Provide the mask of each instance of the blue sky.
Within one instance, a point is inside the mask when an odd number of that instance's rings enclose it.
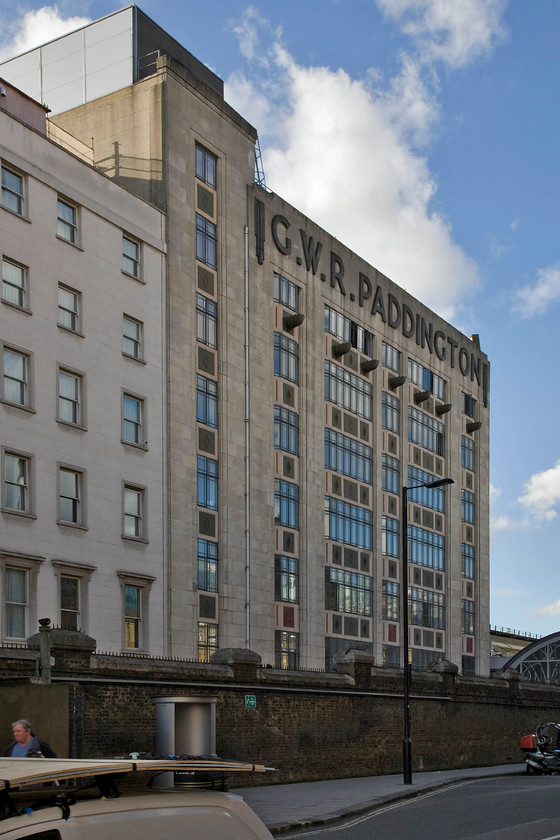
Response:
[[[560,405],[558,381],[558,318],[560,313],[559,138],[560,0],[296,0],[243,2],[239,0],[166,0],[144,0],[139,7],[226,81],[226,99],[258,128],[267,184],[468,335],[477,333],[491,363],[491,624],[543,635],[560,629],[560,574],[556,566],[560,539],[560,450],[557,427]],[[1,0],[0,58],[4,59],[121,7],[121,2],[64,0],[56,6]]]

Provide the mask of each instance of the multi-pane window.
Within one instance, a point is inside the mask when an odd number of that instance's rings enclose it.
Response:
[[[140,488],[131,486],[125,485],[123,489],[123,536],[131,538],[137,538],[141,539],[145,536],[144,531],[144,490]]]
[[[332,497],[325,497],[325,537],[328,539],[365,549],[370,551],[372,543],[372,511]]]
[[[198,539],[198,589],[203,591],[218,592],[218,543],[203,539]]]
[[[124,644],[125,648],[137,649],[141,647],[142,598],[142,591],[141,587],[129,585],[125,585],[124,590]]]
[[[83,524],[83,506],[82,502],[83,482],[83,472],[65,467],[59,468],[59,508],[58,517],[59,521],[68,524],[75,524],[79,525]]]
[[[382,516],[382,553],[388,556],[395,557],[399,556],[399,521],[389,516]]]
[[[62,629],[78,630],[80,623],[80,578],[66,575],[61,575],[60,580],[60,625]]]
[[[373,585],[371,577],[354,571],[339,569],[328,566],[325,570],[325,603],[326,609],[359,615],[372,616],[372,599]]]
[[[5,452],[4,457],[4,482],[3,507],[8,510],[20,512],[29,512],[30,508],[29,487],[29,482],[30,462],[29,458],[16,453]]]
[[[423,389],[429,391],[435,396],[441,400],[445,400],[445,380],[429,369],[409,357],[408,364],[408,379]]]
[[[207,297],[198,293],[196,294],[197,339],[202,343],[213,348],[217,348],[217,305],[214,301]]]
[[[299,517],[299,485],[279,479],[275,479],[274,488],[274,521],[276,525],[283,526],[294,529],[298,529]]]
[[[394,395],[384,391],[382,393],[382,426],[383,428],[398,434],[400,431],[400,403],[399,398]]]
[[[78,211],[76,206],[67,202],[59,198],[57,201],[57,235],[61,238],[71,243],[76,244],[78,240]]]
[[[82,376],[67,370],[59,369],[58,374],[58,420],[74,425],[83,425],[82,395],[83,385],[83,380]]]
[[[137,279],[140,277],[140,243],[123,235],[122,240],[122,271]]]
[[[295,384],[298,384],[299,378],[299,347],[296,341],[280,333],[274,332],[274,375],[281,377]]]
[[[275,631],[275,664],[277,668],[284,669],[293,670],[298,667],[299,657],[299,633],[288,631]]]
[[[409,587],[410,621],[412,625],[436,629],[445,629],[445,603],[443,594],[432,591],[413,587]]]
[[[422,487],[414,487],[415,484],[425,484],[436,481],[437,477],[416,467],[409,465],[408,470],[408,483],[410,488],[408,492],[408,496],[411,501],[440,513],[444,511],[445,507],[445,491],[443,487],[436,488]]]
[[[397,494],[400,492],[400,477],[399,462],[397,458],[384,453],[382,456],[382,490],[390,493]]]
[[[462,543],[461,547],[462,577],[473,580],[475,576],[475,551],[474,546],[468,544]]]
[[[197,143],[195,146],[195,167],[196,177],[213,189],[216,189],[216,157]]]
[[[382,619],[390,621],[400,621],[400,607],[399,584],[393,581],[383,580],[382,585]]]
[[[29,404],[29,358],[26,354],[4,346],[3,351],[3,389],[2,396],[5,401],[21,406],[27,407]]]
[[[80,307],[81,297],[80,293],[68,287],[59,284],[58,289],[58,325],[73,332],[79,332],[81,324],[80,323],[81,318]]]
[[[141,322],[126,315],[123,315],[123,340],[122,353],[135,359],[142,359],[142,354],[143,326]]]
[[[294,282],[279,274],[274,273],[274,284],[273,295],[274,301],[280,303],[295,312],[299,312],[299,295],[300,289]]]
[[[382,365],[392,370],[397,373],[400,373],[401,365],[401,355],[400,351],[386,342],[382,342]]]
[[[196,217],[196,259],[214,269],[217,269],[217,230],[216,225],[197,212]]]
[[[461,466],[464,468],[474,472],[475,468],[475,443],[473,439],[465,435],[461,435]]]
[[[2,201],[3,207],[10,210],[19,215],[23,215],[24,201],[24,177],[3,165],[1,167],[1,179]]]
[[[325,306],[324,313],[324,326],[325,332],[335,336],[345,342],[350,341],[351,345],[358,350],[368,356],[373,356],[373,334],[349,318],[336,311],[329,306]]]
[[[461,505],[462,521],[473,525],[475,521],[475,497],[473,493],[466,490],[461,490]]]
[[[462,622],[461,633],[468,635],[475,635],[475,605],[474,601],[463,599],[461,602],[461,616]]]
[[[444,424],[422,411],[410,406],[408,418],[408,440],[421,446],[438,455],[444,455]]]
[[[218,417],[217,409],[218,403],[217,382],[201,375],[197,375],[197,421],[216,429]]]
[[[213,510],[217,510],[218,506],[218,461],[205,456],[197,455],[197,503],[199,506]]]
[[[298,558],[281,555],[275,555],[275,600],[288,603],[299,603],[299,562]]]
[[[2,300],[19,308],[25,308],[27,304],[27,271],[25,267],[3,257],[2,262]]]
[[[125,442],[139,445],[143,443],[143,400],[127,394],[123,394],[123,439]]]
[[[4,580],[5,584],[5,610],[6,622],[5,627],[6,637],[10,639],[24,639],[27,635],[28,591],[29,584],[27,570],[10,567],[6,567]]]
[[[274,448],[288,452],[294,455],[299,455],[299,417],[297,413],[285,407],[276,405],[274,407]]]
[[[197,634],[198,636],[197,653],[199,661],[205,662],[209,662],[212,654],[218,650],[218,625],[207,622],[198,622]]]
[[[444,571],[445,565],[445,539],[443,535],[412,525],[408,525],[408,555],[409,561],[418,565],[439,571]]]
[[[324,373],[325,393],[325,399],[354,413],[367,420],[372,420],[372,395],[373,391],[371,383],[365,380],[348,370],[325,359]]]
[[[368,484],[372,484],[373,456],[373,451],[371,447],[357,440],[329,428],[325,428],[324,440],[325,462],[326,468]]]
[[[471,394],[461,393],[461,413],[473,418],[475,417],[476,409],[476,400]]]

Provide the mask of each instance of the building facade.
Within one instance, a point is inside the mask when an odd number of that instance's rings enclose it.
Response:
[[[160,339],[166,355],[161,428],[164,486],[162,507],[163,567],[152,574],[163,592],[161,605],[149,603],[150,621],[159,608],[167,655],[206,659],[218,648],[249,647],[277,667],[333,668],[336,654],[355,647],[371,653],[378,665],[402,666],[403,599],[408,605],[411,664],[421,668],[442,657],[454,661],[464,673],[489,673],[488,477],[489,365],[476,336],[467,338],[255,179],[256,131],[224,101],[221,82],[135,7],[130,7],[1,66],[0,74],[53,109],[49,122],[91,147],[94,167],[166,214],[166,292]],[[408,581],[402,581],[402,487],[408,490]],[[102,634],[104,648],[119,649],[119,639]],[[453,478],[453,486],[425,488],[440,478]],[[151,548],[145,547],[144,563],[151,566]]]

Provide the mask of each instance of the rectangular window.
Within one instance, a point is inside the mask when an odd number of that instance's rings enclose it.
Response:
[[[20,308],[27,308],[27,268],[3,257],[2,262],[2,300],[7,303]]]
[[[83,472],[65,467],[59,467],[59,514],[58,521],[65,524],[84,525],[83,486]]]
[[[27,570],[9,567],[5,568],[5,583],[6,637],[10,639],[24,639],[27,635],[28,589],[28,575]]]
[[[299,489],[298,485],[279,479],[275,479],[274,486],[274,521],[275,525],[282,526],[298,530],[299,518]]]
[[[445,381],[439,376],[429,369],[409,357],[408,364],[408,377],[410,381],[419,386],[423,390],[431,392],[437,399],[445,400]]]
[[[412,525],[408,525],[408,536],[409,546],[408,557],[409,561],[421,566],[438,571],[445,571],[445,539],[443,535]]]
[[[23,215],[24,205],[24,181],[23,176],[8,168],[2,164],[1,173],[2,205],[7,209],[19,215]]]
[[[122,240],[122,271],[127,274],[137,279],[140,279],[140,244],[126,236],[123,235]]]
[[[475,468],[475,443],[473,439],[465,435],[461,435],[461,466],[464,468],[474,472]]]
[[[217,348],[217,304],[212,300],[203,295],[197,293],[196,298],[197,332],[197,340],[206,345],[213,348]]]
[[[61,575],[60,580],[60,625],[62,629],[72,630],[76,630],[80,629],[80,579],[75,577],[65,575]]]
[[[125,485],[123,489],[123,537],[142,539],[145,537],[144,528],[144,490],[141,488]]]
[[[275,273],[274,276],[273,297],[274,301],[280,303],[295,312],[299,312],[299,295],[300,289],[294,282],[279,274]]]
[[[78,211],[76,206],[67,202],[59,198],[57,201],[57,236],[73,244],[77,244],[78,240]]]
[[[277,668],[291,670],[297,669],[299,661],[299,634],[295,632],[281,631],[275,631],[275,664]]]
[[[371,383],[367,381],[348,370],[325,359],[324,371],[325,400],[335,404],[350,411],[367,420],[372,420],[372,399],[373,389]]]
[[[196,259],[214,269],[217,269],[217,230],[216,225],[197,213],[196,216]]]
[[[325,606],[327,610],[334,610],[357,615],[372,616],[373,583],[371,577],[357,572],[339,569],[330,566],[325,568]]]
[[[215,191],[216,187],[216,164],[217,160],[215,156],[197,143],[195,146],[195,165],[196,177],[201,180]]]
[[[399,398],[384,391],[382,393],[382,427],[397,434],[400,434],[400,403]]]
[[[325,468],[329,469],[368,484],[372,484],[373,460],[373,452],[372,448],[363,443],[326,427],[324,434]]]
[[[299,378],[299,346],[296,341],[280,333],[274,332],[274,375],[285,379],[297,385]]]
[[[469,600],[463,599],[461,603],[462,609],[461,608],[462,618],[462,624],[461,633],[467,635],[475,635],[475,603]]]
[[[123,342],[122,353],[135,359],[142,359],[143,355],[142,351],[143,341],[143,324],[127,315],[123,315]]]
[[[29,407],[29,356],[21,352],[4,346],[3,351],[3,398],[6,402],[25,407]]]
[[[471,394],[461,393],[461,413],[466,415],[474,419],[476,412],[476,400]]]
[[[382,490],[388,492],[395,494],[400,494],[400,472],[398,459],[386,454],[382,454]]]
[[[285,451],[297,456],[299,453],[299,417],[297,413],[282,406],[274,405],[274,448]]]
[[[30,489],[29,487],[30,459],[17,453],[4,452],[4,483],[3,506],[6,510],[23,513],[30,513]]]
[[[73,332],[79,332],[81,327],[81,316],[80,309],[81,297],[80,293],[59,283],[58,290],[58,325]]]
[[[372,544],[372,528],[373,516],[371,510],[333,497],[325,497],[325,538],[367,550],[371,550]]]
[[[461,490],[461,503],[462,521],[471,524],[475,524],[475,497],[473,493],[466,490]]]
[[[137,649],[141,648],[141,624],[142,616],[141,612],[142,600],[142,592],[141,588],[137,586],[125,585],[124,590],[124,648]]]
[[[408,424],[408,440],[438,455],[444,456],[444,444],[445,440],[444,433],[445,428],[444,424],[423,412],[413,407],[409,407]]]
[[[408,498],[415,503],[431,509],[441,513],[445,511],[445,488],[412,487],[416,484],[426,484],[437,480],[437,477],[416,467],[409,465],[408,470],[408,484],[411,488],[408,492]]]
[[[83,379],[82,375],[65,369],[59,368],[58,375],[58,415],[57,419],[62,422],[77,426],[84,427],[83,397]]]
[[[325,306],[324,313],[324,326],[325,332],[335,336],[343,342],[349,341],[354,348],[368,356],[373,357],[373,334],[349,318],[336,311],[329,306]]]
[[[392,370],[397,373],[400,373],[401,367],[401,352],[386,342],[382,342],[382,365]]]
[[[445,629],[445,603],[443,594],[437,593],[433,591],[413,587],[409,587],[409,599],[411,624],[417,626],[442,630]]]
[[[198,589],[210,592],[218,592],[218,543],[213,542],[205,539],[198,539]]]
[[[399,521],[389,516],[382,516],[382,554],[392,557],[399,557]]]
[[[295,604],[299,603],[299,561],[297,558],[280,555],[275,555],[275,600],[282,602]]]
[[[469,579],[474,580],[475,574],[475,551],[474,546],[463,543],[461,545],[462,575],[463,577]]]
[[[123,394],[123,422],[122,433],[124,442],[137,445],[143,445],[143,419],[144,407],[142,399],[127,394]]]
[[[400,607],[399,584],[392,581],[383,580],[382,585],[382,620],[397,622],[400,620]]]
[[[218,461],[199,454],[197,457],[197,504],[201,507],[216,510],[218,509]]]
[[[197,375],[197,421],[213,428],[217,428],[217,409],[218,403],[217,386],[217,382],[201,375]]]
[[[218,625],[207,622],[198,622],[198,639],[197,652],[198,660],[202,662],[209,662],[212,654],[218,650]]]

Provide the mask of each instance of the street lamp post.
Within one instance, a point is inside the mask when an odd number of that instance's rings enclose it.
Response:
[[[403,738],[403,784],[412,784],[411,746],[410,727],[410,702],[411,668],[409,661],[410,656],[409,645],[409,624],[408,609],[409,605],[408,592],[408,491],[423,487],[431,489],[453,484],[454,480],[450,478],[442,478],[429,482],[420,483],[415,485],[402,487],[402,508],[401,512],[402,534],[402,572],[401,576],[402,588],[402,596],[401,600],[402,612],[403,660],[404,673],[403,708],[404,727]]]

